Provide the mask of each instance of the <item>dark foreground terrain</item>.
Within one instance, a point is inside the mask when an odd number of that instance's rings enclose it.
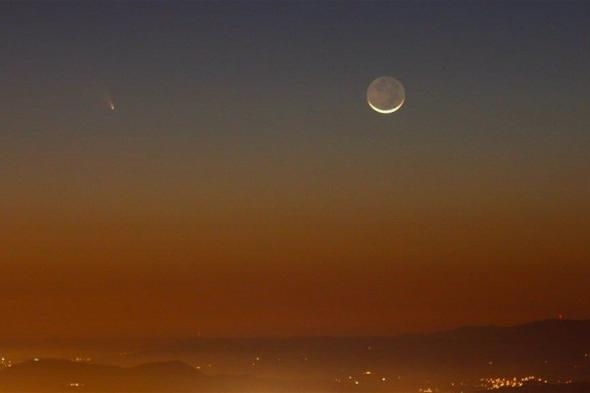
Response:
[[[230,339],[201,338],[177,340],[152,340],[97,342],[86,341],[36,342],[0,342],[0,392],[12,393],[79,392],[129,393],[150,392],[175,393],[194,392],[337,392],[464,393],[495,390],[524,393],[587,393],[590,379],[590,321],[547,320],[509,327],[469,327],[429,334],[392,337],[323,337],[272,339],[262,338]]]
[[[251,377],[241,376],[206,376],[192,367],[180,362],[167,362],[143,364],[135,367],[127,367],[109,366],[50,359],[51,360],[32,360],[15,365],[0,372],[0,392],[66,392],[70,391],[85,392],[177,392],[252,391],[265,385]]]

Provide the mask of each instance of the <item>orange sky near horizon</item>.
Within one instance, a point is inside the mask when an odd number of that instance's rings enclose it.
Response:
[[[112,161],[119,156],[109,149],[102,152],[111,157],[109,167],[78,172],[89,156],[70,167],[39,165],[37,174],[26,175],[27,181],[15,181],[4,201],[0,277],[3,294],[0,310],[10,317],[0,327],[0,334],[6,337],[163,336],[195,336],[384,335],[449,328],[465,324],[507,324],[562,315],[586,319],[590,300],[584,293],[590,282],[586,236],[589,231],[586,205],[570,194],[547,195],[536,200],[530,192],[543,184],[514,185],[499,191],[496,182],[480,180],[477,185],[459,178],[473,176],[467,171],[438,168],[430,181],[425,167],[419,181],[428,184],[428,190],[413,178],[393,177],[388,183],[352,172],[340,180],[316,169],[316,176],[333,179],[330,185],[318,185],[317,178],[294,178],[284,166],[285,175],[265,174],[263,164],[254,181],[231,172],[213,186],[199,177],[174,179],[155,172],[158,166],[145,161],[141,173],[129,163]],[[94,179],[110,179],[103,183],[85,180],[90,173]],[[453,183],[470,184],[458,193]],[[55,171],[56,177],[43,172]]]

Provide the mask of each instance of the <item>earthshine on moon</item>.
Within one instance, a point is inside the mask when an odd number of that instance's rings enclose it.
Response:
[[[378,113],[389,114],[398,110],[403,106],[405,99],[405,89],[401,82],[391,77],[383,76],[372,81],[367,90],[367,102],[370,107]]]

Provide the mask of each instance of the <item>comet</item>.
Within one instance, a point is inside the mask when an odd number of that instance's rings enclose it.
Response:
[[[108,107],[111,111],[115,111],[116,108],[113,96],[109,90],[111,89],[105,89],[105,92],[104,97],[106,101],[106,103]]]

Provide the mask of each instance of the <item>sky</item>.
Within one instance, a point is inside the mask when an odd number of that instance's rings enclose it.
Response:
[[[590,236],[590,135],[590,40],[590,6],[582,1],[408,2],[100,2],[4,2],[0,4],[0,298],[0,336],[20,338],[361,335],[391,335],[481,324],[509,324],[554,317],[590,318]],[[403,108],[389,116],[376,113],[366,104],[366,89],[372,80],[387,74],[403,82],[407,97]]]

